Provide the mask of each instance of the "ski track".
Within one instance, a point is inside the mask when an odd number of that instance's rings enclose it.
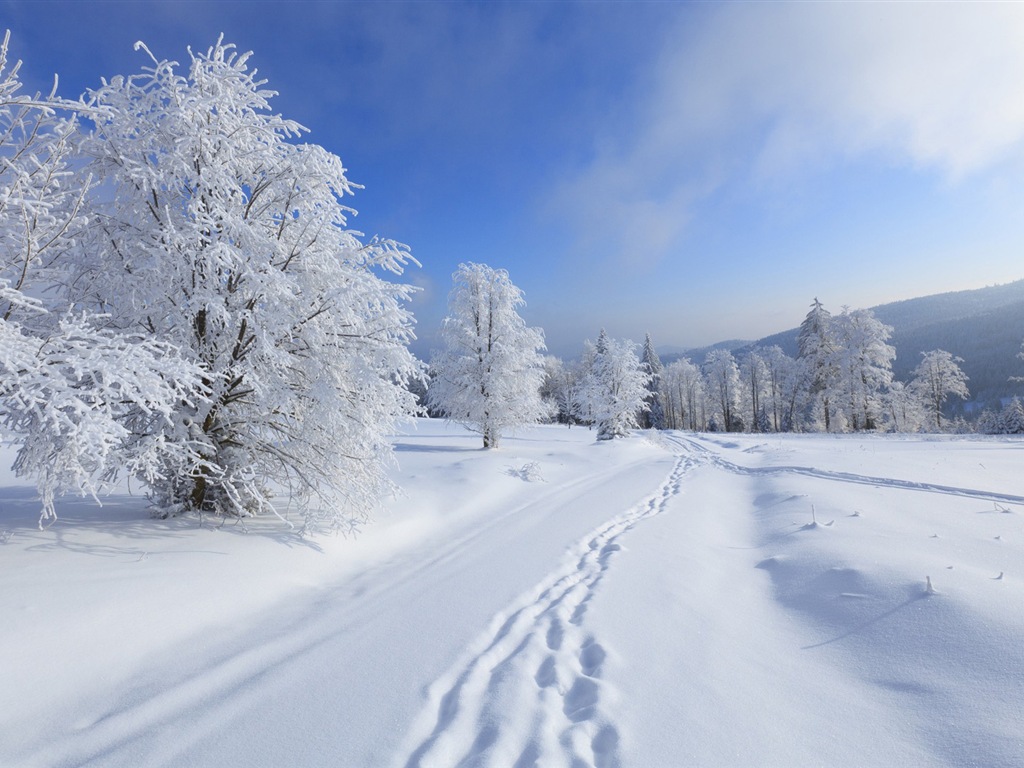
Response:
[[[686,451],[694,452],[708,463],[734,474],[750,476],[759,476],[783,474],[794,474],[829,480],[905,490],[930,492],[991,501],[1024,504],[1024,496],[922,482],[900,480],[892,478],[876,477],[843,472],[816,469],[812,467],[790,466],[783,465],[764,467],[746,467],[732,463],[713,450],[693,439],[667,434],[664,439],[677,448]]]
[[[428,706],[423,710],[396,765],[411,768],[494,765],[521,768],[546,763],[603,768],[620,765],[619,730],[603,706],[608,691],[601,678],[608,651],[586,627],[584,620],[589,604],[620,546],[619,539],[640,522],[664,511],[670,499],[680,494],[684,474],[704,460],[704,456],[686,455],[676,455],[673,471],[651,497],[604,524],[578,544],[560,567],[543,579],[532,591],[493,618],[489,628],[451,670],[428,689]]]

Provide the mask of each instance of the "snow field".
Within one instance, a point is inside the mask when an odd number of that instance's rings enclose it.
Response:
[[[1024,502],[1019,485],[1020,442],[992,439],[650,434],[599,445],[585,428],[537,427],[506,438],[500,451],[480,451],[478,437],[439,422],[423,421],[394,438],[399,466],[393,474],[404,490],[358,537],[302,539],[272,519],[213,528],[209,519],[148,520],[141,499],[121,493],[98,508],[89,500],[62,500],[54,527],[37,530],[38,506],[23,482],[0,473],[0,665],[0,765],[394,766],[923,765],[1019,765],[1024,759],[1019,723],[1024,707],[1024,545]]]
[[[829,734],[821,752],[829,764],[889,764],[1012,765],[1019,762],[1023,748],[1018,725],[1024,708],[1024,657],[1019,641],[1024,635],[1020,583],[1008,581],[1005,574],[1021,572],[1024,528],[1019,515],[1021,498],[1010,493],[1016,473],[1006,473],[982,485],[973,469],[979,456],[1006,468],[1019,446],[988,441],[899,441],[890,453],[886,439],[868,441],[874,459],[863,460],[874,479],[825,469],[810,477],[803,470],[840,464],[843,440],[799,440],[815,465],[781,472],[769,471],[792,457],[765,452],[759,471],[738,472],[750,482],[745,505],[756,523],[752,541],[760,558],[755,567],[768,575],[772,595],[788,621],[800,626],[800,646],[765,654],[775,660],[808,655],[827,666],[812,678],[863,689],[857,696],[830,693],[827,698],[842,704],[828,728],[801,731]],[[735,447],[712,457],[714,465],[739,471],[730,461],[749,455],[750,438],[741,438]],[[975,481],[963,488],[946,485],[969,477]],[[857,704],[867,704],[866,711],[850,717]],[[815,761],[786,758],[780,762],[807,764]],[[932,582],[936,595],[927,595],[926,578]],[[772,622],[758,621],[759,630]]]

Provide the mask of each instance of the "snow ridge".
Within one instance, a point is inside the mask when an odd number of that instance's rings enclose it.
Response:
[[[395,764],[407,768],[466,765],[529,766],[548,760],[597,767],[619,765],[619,730],[604,704],[616,695],[601,679],[608,651],[584,625],[587,609],[620,546],[619,539],[639,523],[665,510],[670,499],[680,493],[684,474],[702,460],[691,456],[677,456],[672,471],[656,492],[641,503],[606,523],[572,548],[562,564],[532,590],[493,618],[489,627],[451,670],[429,687],[427,705],[420,713]]]

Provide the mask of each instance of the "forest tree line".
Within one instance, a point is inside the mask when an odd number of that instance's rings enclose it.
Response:
[[[648,333],[643,345],[610,338],[603,329],[595,341],[585,340],[580,358],[570,361],[544,355],[541,329],[531,329],[530,341],[509,355],[513,337],[501,330],[513,316],[518,327],[526,327],[512,306],[482,292],[471,314],[452,303],[444,328],[462,327],[464,335],[433,358],[423,400],[432,412],[484,430],[466,408],[466,397],[491,414],[503,412],[503,426],[515,426],[514,407],[505,408],[502,396],[487,382],[499,380],[504,388],[516,387],[518,400],[532,396],[530,411],[519,423],[547,420],[569,425],[596,426],[598,440],[621,435],[631,427],[720,432],[902,432],[983,431],[993,433],[1024,433],[1024,405],[1015,399],[999,412],[986,412],[972,425],[947,415],[949,403],[969,398],[968,378],[961,368],[963,360],[942,349],[923,352],[908,381],[895,380],[892,368],[896,353],[889,341],[893,329],[876,319],[871,310],[846,308],[834,316],[816,298],[799,328],[797,357],[786,355],[778,345],[750,348],[737,355],[724,349],[711,350],[699,364],[684,357],[664,366]],[[473,271],[490,270],[485,265],[463,265],[455,276],[457,287]],[[502,337],[505,362],[497,361],[491,354],[494,337]],[[455,379],[464,400],[456,403],[450,396]],[[466,364],[454,375],[455,359]],[[482,327],[491,335],[473,335]],[[515,307],[524,302],[518,292]]]

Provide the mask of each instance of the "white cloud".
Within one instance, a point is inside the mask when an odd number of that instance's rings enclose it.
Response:
[[[699,57],[731,62],[708,77],[726,111],[710,112],[718,129],[724,121],[768,120],[804,134],[808,140],[830,143],[851,153],[881,148],[907,157],[920,166],[935,166],[954,176],[984,169],[1019,147],[1024,127],[1024,6],[1019,4],[835,3],[749,6],[729,6],[711,22]],[[666,89],[683,87],[695,67],[713,70],[684,50],[668,67]],[[684,94],[683,103],[691,110],[706,107],[699,102],[688,104]]]
[[[747,3],[719,5],[697,14],[688,10],[669,34],[625,127],[620,120],[615,137],[601,136],[592,164],[565,180],[554,204],[585,234],[584,245],[602,241],[613,254],[633,265],[648,263],[676,247],[696,204],[727,183],[783,175],[837,159],[849,162],[869,154],[894,166],[939,173],[948,183],[1023,159],[1024,133],[1024,3]]]

